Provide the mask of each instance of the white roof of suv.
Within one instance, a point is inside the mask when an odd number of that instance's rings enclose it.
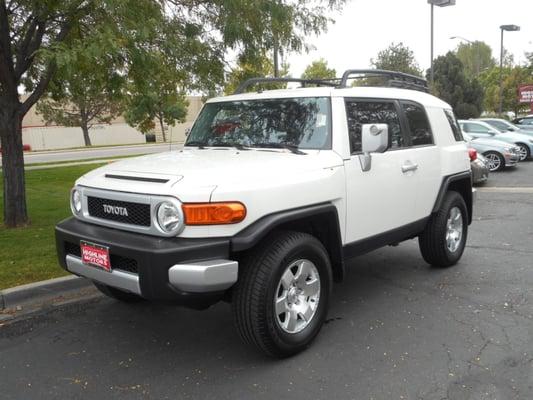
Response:
[[[450,105],[434,96],[420,91],[405,89],[386,87],[354,87],[342,88],[320,87],[303,88],[272,90],[267,90],[260,92],[253,92],[219,97],[208,100],[208,103],[219,102],[251,100],[279,98],[310,97],[352,97],[409,100],[419,103],[427,107],[434,107],[451,109]]]

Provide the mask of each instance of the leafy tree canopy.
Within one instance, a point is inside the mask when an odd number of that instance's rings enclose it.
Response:
[[[529,104],[522,104],[518,102],[518,86],[525,84],[529,84],[533,83],[533,71],[526,66],[515,66],[513,67],[504,67],[502,71],[503,85],[503,102],[502,106],[504,111],[513,111],[517,115],[522,112],[526,112],[529,108]],[[499,112],[500,94],[500,68],[496,67],[480,75],[480,81],[485,90],[485,98],[484,105],[486,110],[493,113]]]
[[[474,78],[467,78],[464,72],[464,66],[456,55],[449,51],[445,56],[441,56],[435,59],[434,64],[434,74],[435,78],[432,90],[435,95],[450,104],[459,118],[474,118],[479,117],[482,111],[483,97],[483,89],[479,82]]]
[[[274,67],[271,56],[270,58],[266,53],[262,54],[242,55],[239,59],[236,67],[234,68],[228,73],[224,90],[225,94],[233,94],[239,85],[248,79],[260,77],[270,77],[274,76]],[[272,89],[285,87],[285,84],[270,84],[266,85],[257,85],[249,90],[268,89]],[[287,77],[289,72],[289,64],[282,64],[279,74],[280,77]]]
[[[484,42],[480,41],[476,41],[471,43],[462,43],[457,47],[456,54],[459,59],[465,67],[465,75],[470,78],[479,76],[479,74],[483,71],[493,68],[496,64],[492,54],[492,48]]]
[[[422,76],[422,72],[418,65],[412,50],[401,42],[399,43],[393,43],[387,48],[380,51],[375,59],[370,60],[371,65],[377,69],[381,69],[401,72],[415,75]]]
[[[336,70],[333,68],[329,68],[326,60],[322,58],[321,59],[314,61],[307,66],[301,77],[303,79],[332,79],[336,78]]]

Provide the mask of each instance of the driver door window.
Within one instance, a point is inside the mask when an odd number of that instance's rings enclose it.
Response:
[[[345,104],[347,117],[351,154],[356,154],[362,152],[362,124],[387,124],[389,135],[389,149],[396,149],[405,147],[406,143],[401,127],[399,115],[395,102],[391,101],[379,101],[347,100]]]

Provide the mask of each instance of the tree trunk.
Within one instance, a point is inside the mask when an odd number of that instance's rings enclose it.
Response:
[[[165,129],[164,128],[164,123],[162,118],[158,118],[160,123],[161,132],[162,132],[163,140],[164,142],[168,141],[166,139]]]
[[[82,122],[81,124],[81,128],[83,132],[83,136],[85,144],[85,146],[90,146],[92,145],[91,140],[89,134],[89,129],[87,124]]]
[[[23,156],[22,135],[22,115],[20,109],[20,104],[18,99],[14,101],[6,99],[0,99],[0,141],[2,149],[3,194],[4,196],[4,224],[8,227],[18,227],[27,225],[29,221],[27,210],[25,191],[24,160]]]

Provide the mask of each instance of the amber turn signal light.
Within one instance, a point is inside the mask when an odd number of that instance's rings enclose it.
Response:
[[[243,203],[235,202],[221,203],[188,203],[182,205],[186,225],[207,225],[230,224],[241,222],[246,217],[246,208]]]

